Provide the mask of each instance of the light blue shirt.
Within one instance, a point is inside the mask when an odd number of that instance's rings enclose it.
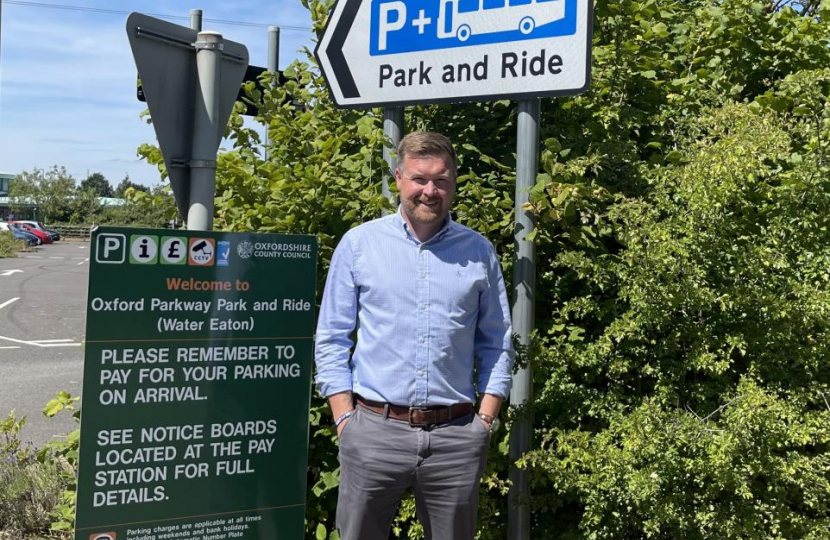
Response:
[[[364,224],[347,232],[334,252],[319,314],[315,348],[318,387],[324,396],[350,390],[367,399],[402,405],[445,405],[476,401],[476,391],[506,397],[510,391],[513,359],[510,314],[504,282],[494,246],[481,235],[448,219],[444,227],[428,241],[421,243],[408,229],[399,212]],[[357,324],[357,344],[352,355],[353,333]],[[474,362],[477,379],[474,383]]]

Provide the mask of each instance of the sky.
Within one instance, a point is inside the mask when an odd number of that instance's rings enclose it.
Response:
[[[64,166],[78,183],[93,172],[101,172],[114,187],[128,174],[131,181],[154,186],[161,181],[157,169],[137,157],[136,150],[143,143],[156,143],[154,129],[138,117],[147,106],[136,99],[136,69],[125,28],[127,14],[134,10],[189,27],[189,10],[203,10],[203,30],[213,30],[248,47],[251,65],[267,66],[267,26],[281,26],[279,67],[283,69],[296,59],[305,59],[302,47],[313,48],[310,16],[298,0],[204,0],[185,2],[178,0],[2,0],[2,8],[0,27],[0,172],[13,174],[54,165]],[[245,23],[249,25],[214,22],[210,19]],[[70,10],[48,6],[71,6]]]

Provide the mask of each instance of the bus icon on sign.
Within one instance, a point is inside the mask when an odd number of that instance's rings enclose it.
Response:
[[[572,35],[576,33],[576,14],[577,0],[380,0],[372,3],[371,19],[370,56],[443,49],[476,45],[513,42],[532,39]]]

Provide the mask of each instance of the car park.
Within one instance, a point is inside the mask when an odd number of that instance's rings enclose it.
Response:
[[[46,228],[43,223],[35,221],[25,220],[17,220],[14,222],[30,226],[32,228],[46,232],[51,238],[53,242],[60,240],[60,235],[58,232]]]
[[[44,230],[36,228],[26,222],[18,221],[9,222],[9,226],[16,226],[34,235],[40,239],[43,244],[49,244],[53,243],[52,237],[49,233]]]
[[[10,231],[16,239],[24,240],[29,246],[40,245],[42,244],[42,240],[37,236],[31,233],[23,227],[10,223],[0,222],[0,230]]]

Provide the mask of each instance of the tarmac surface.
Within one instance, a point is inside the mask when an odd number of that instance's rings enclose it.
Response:
[[[61,390],[76,396],[82,395],[83,352],[89,265],[89,242],[62,241],[54,244],[37,247],[35,252],[20,253],[17,258],[0,258],[0,417],[4,417],[13,409],[17,417],[26,416],[26,423],[20,437],[38,447],[51,440],[64,436],[78,426],[70,414],[63,412],[50,420],[42,414],[43,407]]]

